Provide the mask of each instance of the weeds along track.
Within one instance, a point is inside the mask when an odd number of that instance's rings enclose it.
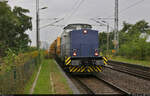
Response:
[[[86,75],[88,76],[70,76],[70,78],[75,80],[77,85],[78,82],[78,87],[82,88],[86,93],[91,94],[115,94],[113,95],[118,94],[129,94],[129,93],[118,87],[100,78],[96,76],[92,76]]]
[[[150,67],[147,67],[139,65],[132,64],[120,62],[114,61],[109,61],[109,65],[111,66],[105,66],[106,68],[110,68],[110,69],[118,71],[132,75],[134,75],[134,76],[149,80],[150,80]]]

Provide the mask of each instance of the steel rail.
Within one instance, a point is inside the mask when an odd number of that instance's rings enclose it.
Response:
[[[150,73],[150,67],[140,65],[128,63],[117,61],[109,60],[108,63],[110,64],[122,66],[126,66],[127,67],[139,69],[145,71],[149,71]]]
[[[97,79],[102,81],[113,88],[115,88],[117,90],[122,92],[123,94],[130,95],[131,93],[117,86],[112,83],[109,82],[103,79],[96,75],[95,76]]]
[[[129,68],[126,66],[122,66],[110,64],[112,66],[104,66],[107,68],[117,71],[128,74],[141,78],[148,80],[150,80],[150,74],[148,72],[140,70],[141,71],[134,69]]]
[[[131,94],[131,93],[121,88],[120,88],[117,86],[111,83],[104,80],[104,79],[97,77],[99,76],[94,75],[93,77],[100,81],[101,82],[103,82],[112,88],[117,89],[115,90],[121,92],[121,95],[127,95]],[[83,81],[82,81],[76,77],[77,78],[73,77],[82,87],[88,94],[97,94],[95,92],[91,90],[92,89],[88,87],[87,84],[83,83]]]
[[[77,77],[75,78],[74,78],[82,87],[88,94],[95,94],[88,86],[79,79]]]

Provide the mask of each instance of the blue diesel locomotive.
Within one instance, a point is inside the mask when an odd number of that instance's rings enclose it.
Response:
[[[57,57],[61,58],[62,61],[64,61],[64,65],[63,65],[66,71],[72,73],[90,73],[101,72],[104,65],[107,64],[107,59],[104,57],[99,55],[100,52],[99,47],[99,40],[98,31],[94,30],[92,30],[92,26],[88,24],[69,24],[68,26],[64,27],[64,30],[62,34],[61,33],[60,46],[60,55]]]

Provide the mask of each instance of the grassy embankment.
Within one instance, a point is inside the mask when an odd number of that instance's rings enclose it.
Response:
[[[31,60],[36,59],[37,53],[38,53],[35,49],[35,51],[23,53],[19,53],[18,55],[13,52],[10,51],[7,56],[3,57],[3,61],[2,59],[1,64],[2,62],[1,67],[0,75],[1,79],[0,77],[0,82],[3,82],[0,85],[0,89],[1,89],[3,94],[20,94],[24,93],[25,88],[26,86],[26,82],[28,82],[28,81],[31,76],[32,73],[33,75],[33,70],[31,69],[35,69],[36,65],[34,62],[32,63],[31,64]]]
[[[57,67],[57,66],[53,59],[44,59],[44,55],[41,56],[42,60],[42,64],[41,69],[38,80],[37,81],[33,94],[72,94],[72,90],[69,87],[66,79]],[[25,94],[29,94],[30,90],[35,79],[37,74],[38,69],[37,68],[29,81],[26,86],[24,92]]]
[[[34,94],[71,94],[72,92],[67,83],[66,79],[57,67],[57,66],[54,61],[54,60],[51,59],[47,60],[45,58],[42,64],[41,73],[40,71],[39,77],[37,81],[37,83],[34,90]]]
[[[108,58],[111,60],[117,61],[124,62],[128,63],[141,65],[150,67],[150,61],[146,60],[139,60],[129,59],[119,56],[109,56]]]
[[[35,79],[38,71],[37,67],[34,71],[34,73],[33,73],[31,78],[30,79],[27,83],[24,90],[24,94],[30,94],[30,90]]]
[[[40,66],[39,64],[34,70],[34,71],[31,77],[25,86],[24,90],[24,94],[30,94],[30,91],[32,87],[34,81],[36,77],[37,73],[39,69],[39,65]],[[43,61],[45,53],[44,55],[44,51],[40,51],[40,54],[42,54],[40,58],[41,60],[42,61]]]

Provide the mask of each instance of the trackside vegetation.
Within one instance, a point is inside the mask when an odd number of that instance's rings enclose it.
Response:
[[[137,60],[133,59],[125,58],[121,56],[114,56],[110,55],[108,56],[109,60],[111,60],[118,61],[128,63],[141,65],[145,66],[150,67],[150,61],[148,60]]]
[[[6,61],[1,63],[0,78],[0,94],[22,94],[24,91],[25,86],[24,88],[25,84],[26,85],[28,81],[31,77],[34,72],[34,70],[36,70],[37,69],[39,64],[37,62],[37,56],[38,52],[36,51],[32,52],[24,53],[20,53],[19,55],[12,54],[14,53],[9,53],[9,56],[5,59]]]
[[[42,63],[42,66],[41,71],[39,77],[37,81],[37,83],[35,87],[33,95],[34,94],[72,94],[72,92],[68,85],[67,81],[66,79],[57,67],[57,66],[53,59],[44,59]]]
[[[3,1],[0,1],[0,94],[20,94],[24,93],[25,87],[30,79],[33,73],[35,73],[39,66],[39,64],[37,61],[38,58],[37,57],[39,53],[38,52],[36,48],[34,47],[28,46],[31,45],[31,41],[26,31],[31,30],[32,30],[32,21],[31,23],[32,18],[26,14],[30,13],[29,12],[29,10],[16,6],[13,8],[10,7],[5,0],[1,0]]]
[[[32,30],[32,26],[31,17],[26,15],[29,11],[28,9],[24,9],[20,7],[15,6],[13,9],[7,4],[7,1],[0,1],[0,57],[6,56],[8,55],[7,52],[10,48],[15,54],[17,54],[21,52],[25,52],[30,50],[30,47],[27,45],[32,42],[31,41],[29,38],[29,37],[26,32],[28,30]]]
[[[119,52],[115,55],[113,55],[114,54],[110,51],[114,49],[114,46],[112,41],[114,38],[113,39],[114,33],[112,32],[110,32],[109,45],[109,54],[114,56],[117,56],[119,60],[119,58],[121,58],[143,61],[143,60],[146,61],[150,61],[150,36],[149,38],[150,34],[150,25],[144,20],[142,20],[135,23],[136,24],[131,24],[124,22],[123,25],[122,29],[119,32]],[[107,34],[103,32],[99,34],[100,38],[100,46],[101,44],[100,48],[103,49],[103,53],[106,53],[107,43]]]

